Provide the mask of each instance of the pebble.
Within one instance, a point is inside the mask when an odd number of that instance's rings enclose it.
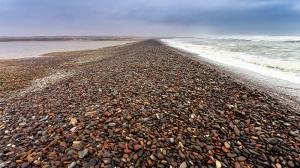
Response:
[[[78,145],[82,142],[80,141],[73,141],[74,146],[75,145]]]
[[[42,162],[38,160],[34,160],[33,164],[34,163],[36,165],[40,165],[41,163]]]
[[[277,163],[275,164],[276,168],[282,168],[281,164]]]
[[[216,159],[216,163],[214,164],[216,164],[216,168],[221,168],[222,166],[221,162],[217,160]]]
[[[241,167],[239,162],[235,162],[234,164],[234,168],[240,168]]]
[[[297,137],[299,132],[298,130],[296,131],[289,131],[289,134],[292,136]]]
[[[109,158],[113,155],[108,151],[104,151],[103,155],[101,155],[105,158]]]
[[[182,162],[179,167],[180,168],[187,168],[187,163],[186,162]]]
[[[6,167],[6,163],[0,161],[0,168],[5,168]]]
[[[28,124],[25,122],[21,122],[23,123],[19,123],[19,126],[26,126]]]
[[[241,162],[246,160],[246,158],[242,156],[238,156],[240,157],[237,157],[237,160]]]
[[[77,120],[76,118],[72,118],[71,117],[70,122],[72,125],[76,125],[78,121]]]
[[[76,162],[72,162],[72,163],[68,165],[68,168],[74,168],[76,166]]]
[[[228,153],[226,154],[228,158],[229,157],[232,158],[238,156],[236,154],[232,153]]]
[[[116,123],[109,123],[108,126],[112,127],[116,126]]]
[[[230,149],[230,144],[226,142],[224,142],[224,144],[225,148]]]
[[[158,153],[157,156],[160,160],[163,160],[164,159],[164,155],[162,153]]]
[[[238,136],[240,136],[240,130],[236,127],[238,126],[234,126],[234,133]]]
[[[288,163],[287,163],[289,167],[293,167],[291,168],[295,167],[295,165],[293,161],[288,161]]]
[[[111,163],[111,159],[109,158],[103,158],[103,162],[106,164],[110,164]]]
[[[25,166],[40,167],[123,167],[189,167],[193,168],[202,167],[210,168],[215,167],[275,167],[276,163],[284,167],[298,167],[299,135],[298,129],[299,117],[295,112],[276,101],[267,94],[257,90],[252,90],[240,83],[234,81],[228,76],[203,63],[184,57],[180,53],[151,40],[133,44],[90,51],[76,52],[67,57],[47,57],[27,62],[35,69],[36,64],[42,67],[55,62],[60,62],[59,68],[51,67],[55,70],[61,69],[67,72],[75,70],[75,75],[48,86],[44,90],[27,94],[23,97],[5,100],[0,106],[0,133],[4,134],[0,140],[0,159],[6,159],[0,162],[1,167],[20,167]],[[84,62],[89,60],[93,62]],[[105,59],[101,58],[106,55]]]
[[[69,130],[72,132],[76,132],[77,128],[78,127],[74,127]]]
[[[275,158],[273,156],[269,156],[270,161],[274,163],[275,162]]]
[[[88,155],[88,149],[84,149],[84,150],[78,152],[79,158],[81,158],[81,159]]]
[[[158,159],[152,154],[151,156],[150,154],[150,158],[155,161],[156,160]]]
[[[134,146],[134,150],[136,151],[140,149],[141,147],[141,146],[137,144],[135,145]]]
[[[30,164],[27,162],[25,162],[21,164],[21,168],[25,168],[29,167]]]
[[[237,141],[237,145],[242,146],[242,143],[239,141]]]
[[[85,116],[93,117],[97,114],[96,111],[92,111],[94,112],[89,112],[85,113]]]

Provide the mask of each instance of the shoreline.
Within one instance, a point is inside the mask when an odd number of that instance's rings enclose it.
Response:
[[[219,73],[225,73],[230,76],[238,82],[250,88],[259,90],[268,94],[277,99],[282,103],[288,106],[299,113],[300,115],[300,96],[296,96],[297,93],[292,93],[287,91],[280,87],[289,82],[276,79],[271,78],[273,77],[268,77],[251,71],[239,68],[230,66],[225,64],[221,64],[205,58],[193,53],[174,47],[168,45],[163,42],[159,41],[163,44],[173,49],[181,54],[194,59],[201,62],[205,63],[209,66],[219,71]],[[276,85],[269,82],[265,83],[266,80],[270,80],[276,82],[280,81],[284,83],[280,85]],[[295,89],[297,88],[292,88]]]
[[[265,92],[249,87],[237,81],[234,77],[215,66],[204,61],[197,60],[190,54],[179,51],[154,40],[148,40],[140,42],[96,50],[58,53],[53,57],[35,59],[36,63],[29,62],[32,71],[39,66],[50,65],[52,69],[62,70],[63,79],[55,77],[51,80],[55,83],[45,83],[41,79],[42,89],[38,90],[0,102],[0,143],[0,164],[9,167],[25,166],[66,167],[70,166],[89,167],[97,166],[140,167],[208,167],[259,167],[296,167],[300,167],[299,148],[300,139],[299,128],[300,118],[299,113],[283,104]],[[67,71],[72,73],[63,74]]]

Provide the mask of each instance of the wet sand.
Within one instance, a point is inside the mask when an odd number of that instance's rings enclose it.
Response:
[[[0,103],[0,143],[0,164],[10,167],[22,166],[71,167],[171,167],[230,167],[300,167],[299,136],[299,115],[296,110],[281,102],[267,93],[238,82],[234,77],[203,61],[195,60],[192,56],[185,53],[181,53],[154,40],[150,40],[132,44],[89,51],[54,53],[55,57],[50,57],[9,62],[2,62],[1,68],[6,67],[11,70],[14,64],[28,71],[29,77],[18,71],[7,70],[6,77],[1,76],[2,99]],[[8,80],[10,75],[15,76],[14,81],[2,82],[3,79]],[[43,73],[37,70],[39,66],[50,70]],[[20,78],[27,83],[13,82]],[[40,89],[33,89],[34,84],[38,84]]]

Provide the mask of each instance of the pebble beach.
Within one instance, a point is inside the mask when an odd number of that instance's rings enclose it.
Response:
[[[45,168],[58,167],[78,168],[83,167],[151,167],[170,168],[205,167],[210,168],[233,167],[237,168],[250,167],[271,167],[275,168],[288,167],[300,167],[300,119],[299,110],[282,103],[262,90],[254,89],[236,81],[233,77],[209,64],[195,59],[188,54],[174,49],[163,44],[156,40],[147,40],[128,44],[94,50],[50,53],[43,57],[26,59],[0,61],[0,142],[0,168],[12,167],[41,167]]]

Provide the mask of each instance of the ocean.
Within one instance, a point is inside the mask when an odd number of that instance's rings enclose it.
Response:
[[[253,74],[258,74],[265,77],[267,82],[269,78],[273,86],[287,89],[293,96],[300,97],[300,37],[296,36],[221,36],[217,37],[211,36],[206,37],[190,38],[177,38],[161,39],[161,41],[170,46],[176,48],[195,54],[216,64],[223,65],[234,68],[243,69],[248,72],[243,75],[250,75],[249,72],[253,72]]]
[[[119,45],[125,44],[130,42],[132,41],[83,41],[76,40],[72,41],[22,41],[4,42],[0,42],[0,59],[12,59],[21,58],[36,57],[46,53],[52,52],[67,51],[81,50],[94,49]]]

